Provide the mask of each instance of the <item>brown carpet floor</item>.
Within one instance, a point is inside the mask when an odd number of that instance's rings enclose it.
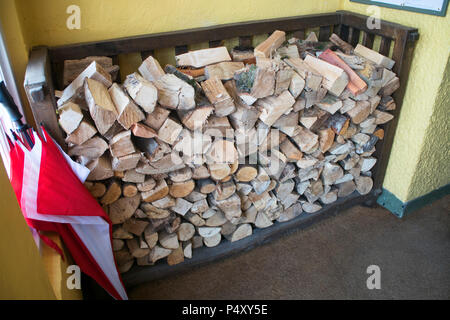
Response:
[[[304,230],[294,232],[275,241],[245,253],[174,276],[141,285],[129,290],[129,298],[134,299],[450,299],[450,195],[401,219],[397,218],[381,207],[376,208],[354,207]],[[381,290],[367,290],[366,282],[368,275],[365,271],[369,265],[378,265],[381,270]]]

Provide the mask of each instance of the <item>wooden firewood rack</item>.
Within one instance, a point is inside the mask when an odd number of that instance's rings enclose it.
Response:
[[[239,46],[248,47],[252,45],[252,36],[271,33],[277,29],[287,31],[287,37],[294,36],[303,40],[307,29],[319,28],[319,41],[327,41],[332,32],[336,33],[344,40],[355,46],[360,43],[369,48],[373,48],[375,37],[381,37],[379,52],[384,55],[389,55],[396,62],[392,70],[399,76],[401,87],[393,94],[397,107],[393,113],[394,119],[381,127],[385,130],[385,138],[377,143],[375,156],[378,160],[373,170],[374,187],[370,193],[363,196],[356,192],[329,205],[324,206],[322,210],[312,214],[304,213],[292,220],[281,223],[277,222],[271,227],[264,229],[255,229],[252,236],[233,243],[225,240],[217,247],[213,248],[202,247],[195,250],[193,258],[174,266],[169,266],[165,263],[158,263],[154,266],[144,267],[135,266],[123,276],[124,283],[128,287],[190,269],[197,266],[223,258],[232,254],[249,250],[290,231],[306,227],[326,217],[333,216],[345,209],[358,204],[373,205],[380,194],[402,104],[415,43],[419,37],[417,29],[382,20],[380,29],[368,29],[367,24],[367,16],[346,11],[234,23],[200,28],[130,37],[86,43],[80,43],[54,47],[40,46],[32,48],[25,76],[24,85],[36,124],[43,124],[50,133],[62,146],[66,147],[62,132],[57,122],[54,89],[62,89],[63,62],[67,59],[79,59],[88,56],[111,56],[117,65],[119,54],[139,52],[143,59],[153,54],[155,49],[174,47],[176,55],[187,52],[192,44],[208,42],[210,47],[218,46],[225,39],[239,38]]]

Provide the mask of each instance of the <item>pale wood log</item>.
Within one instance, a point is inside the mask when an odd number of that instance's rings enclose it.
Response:
[[[115,239],[122,239],[124,240],[133,238],[133,235],[127,231],[121,226],[123,225],[117,225],[113,227],[112,238]]]
[[[272,53],[281,46],[286,39],[286,35],[285,31],[275,30],[266,40],[261,43],[254,49],[254,53],[255,57],[263,57],[270,58],[272,57]]]
[[[237,161],[238,157],[238,154],[233,142],[226,140],[220,139],[216,139],[206,154],[207,163],[220,164],[231,164]]]
[[[100,203],[104,205],[107,205],[112,203],[118,200],[122,194],[122,189],[120,183],[117,181],[113,180],[108,186],[106,191],[102,198],[100,199]]]
[[[299,131],[299,134],[291,138],[293,139],[293,140],[303,153],[308,153],[312,151],[317,147],[318,143],[318,136],[309,130],[301,127]]]
[[[351,194],[355,191],[356,187],[355,183],[351,180],[343,183],[337,184],[338,190],[338,197],[345,197]]]
[[[88,169],[92,170],[91,171],[87,178],[87,180],[94,181],[107,179],[113,176],[114,176],[114,171],[112,170],[110,158],[106,155],[104,155],[99,158],[94,160],[87,164]]]
[[[205,246],[210,247],[214,247],[218,245],[220,243],[222,235],[219,233],[213,236],[209,237],[203,237],[203,241],[205,245]]]
[[[65,142],[68,144],[80,145],[81,144],[92,138],[97,132],[97,130],[94,125],[93,126],[90,122],[83,120],[82,120],[76,129],[70,134],[66,137]]]
[[[277,219],[278,222],[285,222],[293,219],[300,215],[302,212],[302,207],[300,203],[297,203],[284,210]]]
[[[196,180],[209,178],[210,176],[210,174],[208,169],[205,165],[201,165],[197,167],[195,167],[192,171],[192,178]]]
[[[68,154],[71,156],[80,156],[85,157],[89,159],[96,159],[102,156],[108,148],[107,142],[98,136],[94,136],[94,137],[79,145],[76,145],[68,149]]]
[[[242,130],[248,130],[253,128],[259,116],[259,112],[254,108],[252,108],[243,101],[238,94],[235,81],[233,80],[225,82],[224,86],[234,101],[236,108],[234,112],[229,115],[230,121],[233,126],[235,130],[241,129]]]
[[[249,96],[255,98],[253,99],[258,99],[273,95],[275,88],[276,72],[273,67],[267,68],[258,67],[254,73],[254,80],[250,91]],[[241,99],[242,98],[246,97],[241,95]],[[249,103],[250,106],[253,103]]]
[[[186,180],[188,181],[180,182],[175,182],[171,185],[169,187],[169,193],[172,197],[177,198],[181,198],[186,196],[194,190],[195,186],[195,182],[192,180]]]
[[[183,262],[184,260],[184,254],[183,247],[180,245],[177,249],[173,250],[167,257],[167,264],[170,266],[178,264]]]
[[[305,87],[306,82],[305,81],[298,73],[294,73],[292,76],[291,81],[289,87],[289,91],[294,98],[296,99],[298,98]]]
[[[288,111],[292,106],[295,102],[295,100],[289,92],[288,89],[278,96],[272,96],[268,97],[258,100],[258,107],[261,108],[261,113],[259,119],[269,126],[273,125],[278,119],[280,117]]]
[[[178,139],[176,141],[173,146],[174,151],[182,152],[186,156],[203,155],[209,150],[211,146],[212,140],[211,136],[207,134],[202,134],[201,132],[197,131],[193,133],[187,129],[183,129],[179,135]]]
[[[78,104],[69,101],[63,105],[58,109],[59,118],[58,120],[59,124],[64,131],[69,135],[77,129],[81,122],[83,118],[83,114]]]
[[[195,214],[201,214],[209,209],[209,205],[206,199],[202,199],[194,202],[190,211]]]
[[[103,67],[95,61],[94,61],[73,80],[71,84],[64,89],[62,96],[58,99],[57,103],[58,107],[64,104],[69,101],[77,102],[82,99],[84,87],[84,83],[86,78],[95,80],[100,82],[108,88],[112,83],[111,75],[105,71]]]
[[[183,217],[195,226],[199,227],[205,225],[205,220],[197,214],[194,214],[190,212],[189,212]]]
[[[119,224],[124,222],[131,217],[138,207],[140,202],[140,194],[130,198],[120,198],[111,204],[109,206],[109,216],[111,220],[112,224]]]
[[[284,114],[280,116],[276,122],[272,125],[273,127],[278,129],[282,132],[289,136],[293,136],[297,134],[298,134],[298,132],[299,112],[293,112],[293,111],[286,114]]]
[[[348,84],[349,79],[347,75],[344,70],[331,64],[327,62],[314,57],[308,54],[305,58],[305,62],[320,73],[324,78],[322,84],[328,91],[338,97],[344,90]]]
[[[319,58],[328,62],[344,70],[347,74],[349,78],[349,83],[348,81],[347,89],[355,96],[360,94],[364,92],[368,87],[365,81],[360,78],[353,69],[349,66],[338,56],[334,52],[328,49],[322,53]]]
[[[224,214],[220,211],[215,211],[215,213],[211,216],[206,219],[206,221],[205,225],[209,227],[219,227],[223,225],[228,222],[228,221]]]
[[[154,231],[153,227],[150,225],[148,225],[144,231],[144,238],[149,248],[154,248],[156,245],[158,241],[158,233]]]
[[[316,70],[300,58],[290,58],[284,60],[299,76],[305,80],[305,87],[313,91],[317,91],[319,88],[323,80],[323,76]]]
[[[236,109],[235,105],[233,100],[223,85],[219,78],[214,77],[202,82],[201,85],[208,99],[214,106],[216,116],[223,117],[233,113]]]
[[[117,121],[127,130],[134,124],[141,121],[145,119],[144,113],[140,109],[118,84],[114,83],[108,90],[109,93],[116,108],[118,114]]]
[[[291,82],[291,80],[295,72],[285,63],[281,61],[278,64],[278,70],[276,73],[274,94],[277,95],[281,94],[284,91],[289,89]]]
[[[379,53],[360,44],[358,44],[353,52],[373,62],[374,63],[390,70],[394,66],[395,62],[395,61],[387,57],[382,55]]]
[[[131,131],[127,130],[129,131],[124,131],[114,136],[110,141],[109,148],[112,156],[115,157],[121,157],[130,154],[134,153],[137,151],[131,139]]]
[[[112,241],[112,245],[113,251],[118,251],[123,249],[125,244],[125,242],[123,240],[119,239],[113,239]]]
[[[241,201],[238,195],[237,194],[233,194],[232,196],[224,200],[218,200],[217,202],[211,194],[208,198],[208,199],[211,204],[216,206],[224,213],[226,218],[230,221],[232,220],[240,217],[242,213],[241,206]]]
[[[182,198],[176,198],[175,205],[171,207],[171,210],[178,214],[179,214],[183,216],[192,208],[193,204],[190,202]]]
[[[141,158],[141,154],[139,153],[134,153],[119,157],[113,157],[111,164],[112,169],[118,171],[124,171],[136,168],[136,167],[138,163]]]
[[[157,106],[156,106],[153,112],[147,115],[146,120],[145,118],[144,123],[150,127],[155,130],[159,130],[169,116],[170,112],[170,111],[161,107]]]
[[[257,228],[266,228],[272,225],[273,225],[273,223],[264,212],[260,211],[261,212],[258,212],[256,216],[255,223],[254,223]]]
[[[159,63],[154,57],[150,55],[144,60],[138,69],[141,74],[146,80],[151,81],[156,81],[162,77],[165,73],[161,67]]]
[[[286,157],[288,162],[289,161],[293,161],[295,162],[299,160],[303,157],[303,153],[288,139],[285,139],[280,145],[280,150]]]
[[[229,80],[233,78],[235,72],[240,69],[244,68],[244,63],[240,62],[222,62],[215,64],[209,65],[205,67],[205,75],[207,79],[213,78],[217,78],[221,80]]]
[[[380,110],[375,110],[372,115],[373,116],[375,117],[375,124],[377,125],[384,124],[392,120],[394,117],[393,115],[387,112],[379,111]]]
[[[328,94],[321,100],[315,104],[321,109],[328,112],[328,113],[333,114],[337,112],[343,106],[343,102],[338,98],[332,95]]]
[[[179,246],[178,238],[176,233],[168,233],[164,231],[163,231],[159,233],[159,242],[161,246],[167,249],[177,249]]]
[[[192,177],[192,171],[189,167],[185,167],[185,168],[180,169],[169,173],[169,178],[174,182],[183,182],[191,179]]]
[[[150,250],[149,258],[148,258],[150,263],[153,264],[157,261],[166,257],[172,252],[172,250],[161,247],[157,245],[156,246],[155,245],[151,251]]]
[[[127,183],[123,185],[123,193],[124,197],[131,197],[135,196],[138,192],[136,185],[132,183]]]
[[[87,78],[84,84],[84,90],[86,102],[89,108],[89,111],[94,122],[100,134],[105,134],[111,127],[114,123],[118,115],[115,105],[112,101],[109,93],[106,86],[102,83],[98,81]]]
[[[171,109],[189,110],[195,108],[195,91],[193,87],[184,81],[172,74],[166,74],[153,83],[158,90],[158,103],[162,106]]]
[[[333,144],[335,136],[335,132],[330,128],[328,128],[319,131],[319,142],[320,150],[324,153],[330,149]]]
[[[118,265],[123,265],[130,261],[130,260],[133,261],[133,256],[132,256],[127,248],[124,248],[124,249],[114,252],[114,258]]]
[[[134,136],[145,138],[153,138],[157,137],[157,132],[151,128],[142,123],[135,123],[130,127],[132,132]]]
[[[93,183],[88,181],[87,180],[84,184],[87,188],[93,197],[98,198],[102,197],[105,193],[106,191],[106,187],[104,183],[98,182]]]
[[[166,196],[158,200],[152,202],[151,204],[156,207],[161,209],[165,209],[170,208],[176,205],[176,199],[172,197],[169,195]]]
[[[149,81],[142,77],[138,73],[134,73],[127,76],[123,84],[128,93],[135,103],[141,107],[147,113],[151,113],[153,112],[157,102],[157,95],[158,95],[156,87]]]
[[[171,145],[175,142],[182,130],[182,126],[171,118],[167,118],[163,124],[159,129],[158,132],[158,136],[162,141]]]
[[[145,202],[153,202],[157,200],[161,199],[167,196],[169,192],[169,189],[165,180],[161,179],[162,180],[158,180],[156,185],[155,188],[149,191],[143,192],[141,193],[142,199]]]
[[[238,241],[242,239],[252,235],[252,228],[250,224],[242,224],[237,227],[237,228],[233,233],[227,236],[227,239],[232,242]]]
[[[208,118],[214,111],[214,107],[210,106],[201,106],[196,108],[192,110],[178,110],[178,115],[180,119],[184,126],[193,131],[201,129],[205,124]]]
[[[212,163],[207,165],[210,173],[210,177],[216,181],[220,181],[229,175],[231,170],[230,165],[226,163]]]
[[[216,185],[213,180],[209,179],[200,179],[196,181],[200,192],[204,194],[213,193],[211,192],[215,191],[217,186]]]
[[[352,122],[356,124],[360,124],[362,122],[369,116],[370,112],[370,102],[366,101],[358,101],[355,107],[347,112],[347,113],[351,118]]]
[[[355,177],[356,189],[361,195],[365,195],[369,193],[371,190],[373,186],[373,181],[370,177],[364,176]]]
[[[175,56],[177,66],[190,66],[196,68],[200,68],[208,65],[225,61],[231,61],[231,58],[226,47],[222,46],[222,47],[211,48],[192,51],[182,54]]]
[[[235,177],[237,181],[244,182],[249,182],[254,179],[255,179],[258,174],[258,170],[256,166],[254,165],[240,165],[239,168],[235,174]]]
[[[236,188],[235,184],[231,181],[226,182],[217,184],[216,188],[212,193],[213,196],[216,201],[224,200],[228,198],[235,193],[236,189]]]
[[[149,222],[147,221],[130,218],[123,223],[123,227],[126,231],[136,235],[138,236],[142,235],[144,231],[149,224]]]
[[[329,204],[335,202],[337,199],[338,190],[336,189],[334,189],[320,196],[320,202],[323,204]]]
[[[192,243],[190,242],[188,242],[183,245],[183,253],[185,258],[191,259],[192,257]]]
[[[318,204],[314,203],[306,202],[302,204],[302,210],[308,213],[313,213],[318,211],[322,209],[322,206]]]

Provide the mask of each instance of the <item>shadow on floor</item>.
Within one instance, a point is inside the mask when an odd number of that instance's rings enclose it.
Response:
[[[273,242],[250,251],[179,275],[140,285],[128,291],[130,299],[450,299],[450,196],[447,196],[400,220],[381,207],[369,208],[357,206],[304,230],[294,232]],[[369,265],[378,265],[381,270],[381,290],[367,290],[366,281],[369,276],[366,272]]]

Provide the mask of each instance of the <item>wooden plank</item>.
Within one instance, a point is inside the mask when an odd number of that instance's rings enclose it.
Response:
[[[360,30],[354,27],[350,27],[350,30],[348,42],[354,47],[358,44],[360,35]]]
[[[338,24],[340,19],[340,15],[335,13],[327,13],[260,20],[234,23],[228,24],[169,32],[159,33],[108,40],[74,44],[52,47],[49,51],[52,62],[61,61],[67,59],[76,59],[91,55],[104,55],[109,56],[122,53],[139,52],[161,48],[166,48],[173,47],[183,44],[187,45],[192,44],[249,35],[250,34],[262,34],[271,32],[277,29],[288,32],[302,29],[318,27],[328,25]]]
[[[375,35],[371,33],[365,32],[363,33],[362,44],[368,48],[372,49],[373,47],[373,46]]]
[[[380,45],[379,52],[381,54],[388,57],[389,55],[391,44],[391,39],[384,37],[382,37]]]
[[[38,132],[43,136],[40,125],[41,124],[45,127],[48,132],[58,143],[62,148],[66,150],[67,146],[64,140],[64,136],[62,131],[58,124],[56,113],[56,103],[54,95],[54,89],[52,80],[50,74],[50,64],[47,47],[37,47],[32,50],[30,56],[28,64],[26,69],[24,81],[24,87],[34,117]]]
[[[319,30],[319,41],[328,41],[329,38],[331,34],[331,25],[327,26],[321,26]]]

